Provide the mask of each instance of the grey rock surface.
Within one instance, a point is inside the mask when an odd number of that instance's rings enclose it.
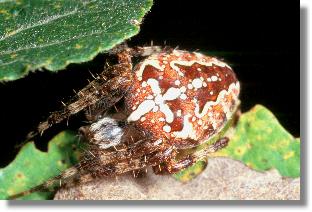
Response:
[[[240,162],[225,158],[212,158],[204,172],[196,178],[187,183],[183,183],[179,182],[170,176],[157,176],[150,169],[147,173],[147,175],[141,178],[135,178],[131,175],[120,176],[117,178],[110,178],[102,179],[80,184],[70,188],[64,188],[58,191],[54,198],[58,200],[72,199],[81,200],[300,200],[300,178],[293,179],[280,176],[276,170],[272,170],[265,172],[258,172],[250,169]]]

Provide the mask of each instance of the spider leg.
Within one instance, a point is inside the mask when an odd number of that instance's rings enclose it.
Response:
[[[162,162],[167,161],[175,155],[173,146],[168,146],[168,147],[164,144],[159,146],[159,140],[154,143],[159,148],[152,148],[148,147],[143,151],[139,151],[144,149],[139,148],[137,153],[133,155],[129,154],[125,150],[126,155],[122,155],[117,162],[107,164],[103,166],[96,165],[92,166],[92,171],[89,170],[93,177],[112,176],[120,175],[124,173],[136,170],[142,169],[148,166],[156,166]],[[106,155],[105,160],[107,163]]]
[[[95,160],[94,161],[95,157],[89,162],[86,161],[86,164],[82,164],[83,167],[87,167],[89,173],[94,177],[114,176],[123,174],[124,173],[136,170],[139,170],[148,166],[155,166],[160,163],[159,160],[164,161],[171,157],[174,151],[174,147],[165,148],[162,145],[163,149],[159,151],[153,151],[140,156],[141,157],[136,157],[137,155],[129,157],[130,158],[124,158],[124,160],[114,162],[103,165],[101,159]]]
[[[155,173],[158,174],[162,174],[167,173],[171,174],[176,173],[186,168],[207,157],[208,154],[215,152],[227,146],[228,142],[229,142],[229,138],[225,137],[224,138],[220,138],[218,141],[211,145],[207,146],[207,147],[193,153],[182,158],[177,161],[172,157],[167,161],[165,163],[158,167],[153,167]]]
[[[120,161],[126,160],[130,160],[132,158],[146,157],[144,155],[153,153],[154,152],[159,151],[162,147],[162,141],[161,139],[153,140],[155,141],[148,139],[141,139],[135,143],[128,146],[124,145],[117,146],[111,151],[106,150],[102,150],[97,146],[90,146],[90,150],[94,156],[96,154],[96,158],[100,161],[98,163],[102,166],[103,166],[110,163],[117,163]]]
[[[48,180],[43,183],[28,190],[9,196],[8,199],[13,200],[11,199],[16,199],[30,194],[36,192],[51,192],[55,190],[57,188],[61,186],[68,184],[68,183],[73,181],[78,178],[82,175],[87,174],[82,172],[84,171],[77,166],[73,166],[60,174]],[[62,185],[61,184],[62,181]]]
[[[59,123],[73,115],[92,106],[96,108],[101,108],[101,112],[105,111],[121,99],[130,86],[132,79],[132,75],[131,71],[132,69],[131,56],[127,50],[117,54],[119,64],[110,67],[115,77],[108,80],[104,75],[105,74],[101,75],[96,79],[91,82],[86,87],[79,91],[73,101],[66,105],[62,110],[54,112],[48,117],[46,121],[40,123],[38,127],[38,132],[41,134],[53,125]]]
[[[169,48],[164,48],[160,46],[146,46],[144,47],[136,47],[131,49],[131,54],[136,57],[144,57],[149,56],[153,54],[163,52],[169,50]]]
[[[149,56],[153,54],[163,52],[170,49],[169,47],[155,46],[154,45],[138,47],[129,48],[127,44],[126,43],[122,43],[109,51],[109,53],[113,55],[117,54],[126,50],[129,51],[129,54],[135,57],[144,57]]]
[[[150,154],[151,156],[153,152],[158,151],[161,146],[161,140],[152,141],[145,139],[146,140],[141,140],[133,144],[126,148],[111,152],[104,151],[97,148],[91,148],[85,151],[85,154],[82,160],[77,164],[61,173],[57,176],[52,178],[41,184],[35,187],[11,196],[10,195],[9,199],[14,199],[39,191],[52,191],[59,187],[61,181],[63,186],[69,185],[75,181],[79,180],[82,176],[89,175],[92,177],[98,177],[105,176],[118,175],[130,171],[135,170],[146,167],[150,162],[146,159],[152,158],[153,162],[151,163],[156,163],[155,157],[159,157],[155,154],[154,158],[150,156],[141,157],[145,154]],[[133,159],[129,159],[133,157],[139,157]]]

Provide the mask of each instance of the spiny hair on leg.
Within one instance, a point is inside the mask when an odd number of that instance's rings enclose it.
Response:
[[[73,181],[77,177],[83,173],[75,166],[66,170],[59,175],[56,176],[39,185],[34,187],[30,189],[11,196],[7,199],[11,199],[11,200],[15,199],[31,194],[35,192],[50,192],[54,191],[58,187],[66,185]]]

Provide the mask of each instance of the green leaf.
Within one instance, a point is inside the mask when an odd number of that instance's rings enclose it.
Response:
[[[214,154],[214,156],[225,156],[241,161],[251,168],[256,170],[263,171],[274,168],[277,169],[282,176],[293,177],[300,177],[300,139],[296,139],[283,128],[278,121],[270,111],[261,105],[256,105],[255,107],[241,116],[233,135],[230,140],[229,146]]]
[[[10,196],[34,187],[57,175],[62,171],[77,163],[80,154],[77,147],[78,140],[75,134],[70,132],[65,131],[60,133],[49,142],[48,148],[48,152],[42,152],[36,148],[33,142],[30,142],[24,145],[13,162],[4,168],[0,169],[0,199],[6,199]],[[52,193],[44,192],[37,192],[22,198],[23,199],[46,199],[50,197]]]
[[[193,179],[203,172],[205,169],[207,165],[207,160],[201,160],[199,161],[193,165],[175,174],[173,174],[173,177],[177,180],[181,182],[185,183]]]
[[[79,63],[91,60],[100,52],[111,49],[118,44],[138,33],[140,24],[144,15],[148,12],[152,4],[152,0],[49,0],[45,1],[39,0],[13,0],[9,1],[0,1],[0,80],[14,80],[23,77],[30,71],[42,68],[45,68],[51,71],[57,71],[64,68],[71,63]]]
[[[296,139],[283,128],[271,112],[263,106],[257,105],[249,111],[241,115],[235,129],[233,126],[233,118],[217,136],[209,140],[205,143],[195,148],[183,150],[182,155],[191,154],[194,152],[206,147],[220,138],[226,136],[230,138],[229,145],[225,148],[207,156],[210,157],[229,157],[233,159],[241,161],[251,168],[259,171],[263,171],[274,168],[278,170],[281,175],[294,178],[300,176],[300,139]],[[200,174],[206,167],[205,161],[200,161],[192,166],[173,175],[176,179],[182,182],[190,181]]]

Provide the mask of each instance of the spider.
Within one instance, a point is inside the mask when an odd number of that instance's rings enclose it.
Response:
[[[118,63],[107,68],[83,89],[78,92],[75,98],[61,110],[52,113],[47,120],[39,124],[37,132],[41,134],[52,126],[81,111],[85,111],[87,120],[92,124],[79,128],[79,135],[88,145],[88,150],[80,163],[41,185],[30,190],[14,196],[14,198],[51,187],[58,181],[63,182],[76,177],[78,173],[82,174],[87,173],[94,177],[98,177],[118,175],[151,166],[156,174],[175,173],[188,167],[210,154],[226,146],[229,139],[224,137],[200,150],[181,156],[179,153],[186,149],[191,149],[202,144],[219,133],[224,127],[228,120],[232,119],[239,104],[239,95],[240,85],[231,67],[218,59],[195,52],[184,51],[167,47],[152,46],[128,48],[125,44],[112,49],[109,53],[117,56]],[[118,113],[108,113],[109,109],[119,102],[123,103]],[[136,57],[141,60],[133,68],[133,61]]]

